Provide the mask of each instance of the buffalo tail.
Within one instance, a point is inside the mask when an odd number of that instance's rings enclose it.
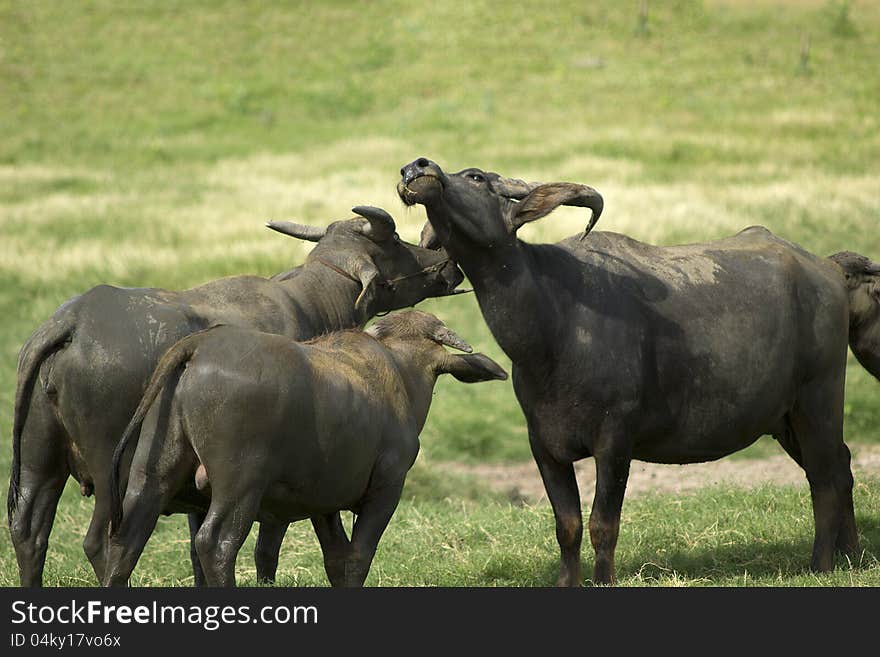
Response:
[[[112,460],[110,493],[111,501],[110,532],[115,533],[121,524],[123,509],[123,493],[120,489],[120,469],[124,454],[132,437],[139,433],[140,428],[149,409],[171,376],[183,368],[193,355],[206,330],[183,338],[169,348],[160,360],[149,381],[141,400],[115,449]]]
[[[13,433],[12,438],[13,453],[9,488],[7,500],[7,517],[10,524],[16,507],[19,494],[21,470],[21,440],[34,387],[41,365],[47,358],[70,342],[74,331],[74,318],[61,316],[63,318],[50,320],[39,327],[25,344],[21,350],[18,362],[18,374],[14,405]]]

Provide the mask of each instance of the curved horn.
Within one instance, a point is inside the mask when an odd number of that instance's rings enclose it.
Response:
[[[318,242],[326,233],[326,228],[321,228],[285,221],[273,221],[271,220],[266,223],[266,227],[286,235],[300,239],[313,242]]]
[[[584,194],[578,196],[575,202],[566,202],[565,205],[590,208],[592,212],[590,220],[583,233],[580,238],[582,241],[589,234],[599,219],[604,208],[604,200],[600,193],[591,187],[585,185],[581,185],[584,191]]]
[[[513,215],[511,219],[511,226],[514,231],[525,223],[542,218],[561,205],[583,207],[592,209],[592,216],[581,238],[582,239],[591,231],[601,215],[604,205],[603,197],[593,188],[586,185],[562,182],[540,185],[534,188],[513,210]]]
[[[454,332],[443,324],[435,329],[431,336],[433,340],[441,344],[457,349],[466,353],[473,353],[473,348]]]
[[[394,220],[388,212],[381,208],[370,206],[358,206],[352,208],[352,212],[367,219],[369,224],[365,226],[362,232],[369,237],[375,240],[383,240],[392,236],[396,229]]]

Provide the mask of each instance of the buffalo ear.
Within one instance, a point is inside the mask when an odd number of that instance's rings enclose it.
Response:
[[[454,376],[457,380],[467,383],[495,380],[506,380],[508,376],[505,370],[491,359],[482,353],[461,355],[448,353],[439,369],[440,373],[448,373]]]
[[[375,289],[376,281],[380,274],[379,270],[371,260],[365,260],[357,264],[354,275],[361,283],[362,289],[355,302],[355,308],[359,310],[375,298]]]
[[[603,198],[596,190],[589,186],[571,183],[560,182],[539,185],[526,195],[519,203],[511,204],[508,208],[508,222],[512,231],[516,231],[524,224],[544,217],[561,205],[587,207],[592,210],[592,215],[589,223],[584,233],[584,237],[592,229],[601,214],[603,207]]]
[[[440,242],[430,222],[426,222],[421,231],[419,246],[426,249],[435,250],[439,249],[441,246]]]
[[[331,252],[322,258],[316,259],[348,279],[360,283],[362,288],[355,301],[354,308],[359,309],[365,307],[375,299],[377,284],[381,281],[380,272],[374,262],[367,256],[345,256],[348,254]],[[308,258],[312,259],[313,251]]]

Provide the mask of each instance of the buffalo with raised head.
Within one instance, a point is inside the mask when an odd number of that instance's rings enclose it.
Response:
[[[235,585],[235,558],[255,519],[283,524],[310,517],[320,539],[328,577],[332,585],[361,586],[365,580],[378,543],[398,503],[407,472],[415,460],[437,377],[445,372],[466,383],[508,378],[503,369],[483,354],[471,354],[472,348],[433,315],[413,310],[381,318],[366,331],[343,331],[300,344],[284,337],[224,325],[183,338],[163,356],[117,449],[113,473],[118,472],[125,444],[140,432],[124,499],[115,496],[106,585],[125,585],[163,509],[192,484],[209,491],[207,516],[193,540],[209,585]],[[358,514],[349,540],[337,512],[348,509]],[[447,353],[443,344],[469,353],[462,355]]]
[[[180,338],[218,323],[253,328],[302,341],[330,331],[362,326],[377,313],[414,305],[425,298],[451,294],[464,277],[444,254],[405,243],[398,238],[393,218],[380,208],[357,207],[355,218],[334,222],[327,229],[286,222],[272,222],[268,226],[286,234],[317,243],[302,266],[268,279],[256,276],[237,276],[219,279],[182,292],[148,288],[129,289],[100,285],[66,302],[34,332],[20,352],[14,409],[12,470],[8,498],[8,521],[23,586],[40,586],[47,545],[59,497],[69,476],[77,479],[84,494],[95,494],[95,507],[83,546],[100,582],[103,577],[110,499],[110,466],[114,449],[162,353]],[[286,524],[263,523],[255,556],[259,578],[272,580]],[[192,556],[196,585],[202,578],[195,552]],[[190,518],[191,534],[201,525],[201,517]]]
[[[405,204],[424,204],[430,225],[423,233],[423,246],[441,243],[469,278],[489,329],[513,363],[512,382],[528,426],[530,445],[554,511],[561,558],[560,585],[581,585],[582,515],[573,462],[592,455],[596,465],[596,492],[589,520],[590,537],[595,552],[594,583],[612,584],[620,517],[631,459],[663,463],[691,463],[717,459],[747,446],[765,434],[772,434],[805,470],[812,496],[815,528],[811,567],[821,572],[833,568],[835,549],[852,555],[858,550],[849,451],[843,439],[843,396],[850,308],[847,289],[838,266],[756,226],[712,243],[656,247],[612,232],[589,232],[604,207],[601,195],[589,186],[568,183],[530,184],[473,168],[447,174],[434,162],[423,157],[403,167],[398,192]],[[547,215],[562,204],[591,208],[588,230],[555,244],[528,244],[516,238],[519,227]]]

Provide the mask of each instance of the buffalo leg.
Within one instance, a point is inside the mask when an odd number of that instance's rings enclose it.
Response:
[[[849,450],[844,443],[840,452],[841,463],[840,470],[843,474],[839,476],[840,486],[843,491],[843,497],[840,501],[840,507],[842,515],[842,525],[839,529],[835,546],[838,551],[848,556],[855,556],[859,550],[852,495],[852,485],[847,483],[846,472],[849,468],[851,459]],[[785,432],[774,436],[779,443],[797,464],[804,468],[803,456],[800,447],[795,439],[793,430],[789,427]]]
[[[190,463],[177,465],[171,473],[163,473],[162,480],[156,481],[156,477],[144,477],[142,473],[132,470],[123,505],[123,518],[121,524],[110,537],[108,548],[108,555],[104,581],[104,586],[126,586],[129,579],[146,544],[150,537],[162,511],[185,483],[194,466]]]
[[[559,463],[542,448],[534,434],[530,430],[530,441],[533,455],[540,473],[554,513],[557,540],[560,548],[561,559],[560,572],[556,586],[582,586],[581,561],[580,556],[583,528],[580,499],[573,463]]]
[[[399,502],[403,486],[403,480],[400,481],[382,486],[368,493],[366,500],[363,504],[353,526],[351,544],[346,559],[343,585],[349,587],[362,587],[367,576],[379,542]]]
[[[612,585],[615,578],[614,555],[619,533],[620,518],[630,466],[630,454],[622,454],[615,450],[595,452],[596,472],[596,489],[589,524],[590,537],[595,554],[594,579],[595,584]]]
[[[222,586],[229,587],[235,586],[235,565],[238,553],[247,537],[257,514],[262,494],[261,490],[244,490],[241,495],[225,497],[217,494],[218,486],[213,489],[213,498],[205,519],[195,537],[195,543],[205,576],[207,586],[216,587]]]
[[[282,543],[290,523],[281,523],[262,521],[260,523],[258,536],[254,551],[254,557],[258,582],[268,584],[274,584]]]
[[[69,471],[60,428],[52,416],[47,402],[37,403],[36,396],[43,394],[36,389],[21,441],[19,486],[17,491],[10,490],[15,506],[8,519],[11,540],[13,544],[18,564],[20,583],[23,587],[41,587],[49,536],[53,525],[58,502],[69,475]]]
[[[83,541],[83,549],[93,569],[99,584],[104,580],[108,550],[110,517],[111,513],[110,504],[111,497],[109,472],[112,466],[110,461],[109,454],[98,453],[91,460],[89,465],[98,476],[93,479],[95,504],[91,517],[90,523]],[[122,482],[124,487],[125,478]]]
[[[849,557],[857,556],[860,551],[857,527],[855,521],[854,505],[852,493],[854,483],[851,471],[851,454],[849,448],[843,443],[839,449],[839,463],[835,481],[841,495],[840,510],[841,516],[837,539],[835,545],[837,551]]]
[[[11,539],[13,543],[18,564],[20,584],[24,587],[42,587],[42,579],[48,545],[48,540],[53,524],[58,502],[69,474],[65,470],[52,473],[35,472],[22,468],[17,505],[11,517],[9,525]]]
[[[193,574],[193,583],[194,587],[201,587],[205,585],[205,577],[197,551],[195,547],[195,537],[205,518],[206,514],[202,512],[193,512],[188,514],[188,525],[190,537],[190,557]]]
[[[126,585],[151,534],[161,513],[190,478],[197,464],[196,456],[184,445],[182,437],[174,433],[164,441],[156,439],[146,422],[129,473],[123,505],[121,523],[109,537],[107,564],[103,582],[105,586],[122,586]],[[159,430],[163,434],[168,428],[162,425]]]
[[[345,578],[345,563],[350,546],[350,542],[342,522],[340,512],[313,517],[312,524],[321,546],[324,560],[325,570],[329,581],[332,586],[343,586]]]
[[[839,500],[831,480],[823,475],[821,479],[814,474],[810,481],[810,486],[815,526],[815,536],[811,561],[811,569],[818,572],[824,572],[832,570],[834,566],[833,554],[836,541],[837,528],[836,517],[836,511],[839,504]]]
[[[107,547],[110,514],[109,503],[109,492],[106,486],[96,481],[95,490],[95,503],[89,527],[83,541],[83,549],[94,571],[99,583],[103,581],[106,569]]]
[[[829,571],[834,567],[834,549],[841,549],[853,554],[859,548],[854,515],[852,497],[853,480],[850,468],[849,451],[843,441],[842,431],[843,417],[843,379],[841,375],[839,382],[815,382],[801,391],[792,414],[792,425],[804,459],[804,466],[810,486],[815,524],[815,535],[811,565],[814,571]]]

